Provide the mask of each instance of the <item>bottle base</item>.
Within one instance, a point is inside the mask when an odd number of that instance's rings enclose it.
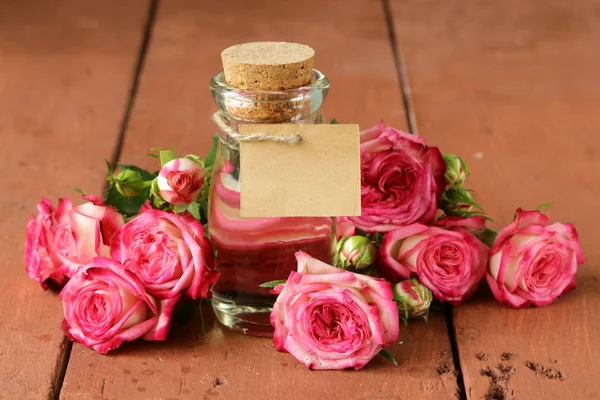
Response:
[[[272,308],[272,302],[255,302],[251,305],[246,304],[242,305],[238,304],[233,300],[228,298],[213,294],[212,301],[212,306],[216,316],[220,323],[232,330],[247,335],[263,337],[273,337],[274,330],[270,322],[270,315]]]

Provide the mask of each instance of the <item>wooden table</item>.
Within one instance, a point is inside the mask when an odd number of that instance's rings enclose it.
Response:
[[[598,1],[450,0],[243,1],[149,0],[58,1],[8,0],[0,3],[0,153],[1,164],[0,229],[0,399],[265,399],[278,398],[319,399],[484,399],[492,381],[480,371],[503,362],[517,369],[508,384],[516,399],[600,399],[600,246],[595,244],[600,218],[595,208],[600,197],[600,5]],[[220,67],[219,51],[232,44],[256,40],[282,40],[306,43],[317,49],[316,66],[327,73],[333,86],[324,111],[327,116],[369,127],[382,119],[389,125],[414,131],[447,152],[460,153],[472,168],[471,184],[497,226],[508,223],[517,206],[532,207],[553,200],[557,202],[548,212],[554,220],[576,223],[587,261],[578,274],[578,289],[547,308],[514,311],[496,303],[486,288],[461,308],[433,314],[428,325],[419,321],[401,329],[400,341],[389,348],[400,364],[397,368],[378,358],[363,371],[310,372],[288,355],[275,352],[270,340],[243,336],[221,329],[206,310],[209,332],[202,334],[199,314],[186,324],[175,323],[167,343],[128,343],[105,357],[67,341],[60,329],[62,310],[56,293],[43,291],[25,276],[23,262],[24,228],[40,197],[77,196],[72,187],[100,193],[104,184],[104,159],[149,165],[152,160],[144,155],[149,146],[169,146],[203,155],[216,129],[208,119],[214,108],[206,85]],[[549,379],[526,368],[528,360],[562,371],[566,379]],[[514,354],[516,359],[501,361],[504,352]]]

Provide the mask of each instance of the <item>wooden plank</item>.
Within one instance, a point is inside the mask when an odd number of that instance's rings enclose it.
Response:
[[[147,5],[146,1],[122,3],[118,1],[98,2],[65,1],[59,6],[50,2],[28,1],[4,1],[0,6],[0,149],[3,182],[0,199],[0,291],[3,305],[0,310],[0,399],[31,399],[54,398],[64,371],[67,342],[61,330],[62,310],[57,293],[45,292],[25,275],[23,256],[25,225],[42,195],[54,201],[61,196],[78,197],[72,188],[79,187],[92,191],[101,191],[104,172],[103,159],[110,158],[116,143],[138,52]]]
[[[368,0],[348,0],[342,9],[332,3],[313,0],[303,3],[307,12],[301,13],[296,4],[274,0],[254,3],[252,7],[242,6],[242,2],[198,2],[189,0],[161,3],[146,65],[130,128],[125,141],[122,161],[147,165],[151,160],[143,155],[150,146],[174,146],[182,151],[204,153],[208,148],[215,128],[208,118],[214,109],[207,87],[208,81],[220,67],[220,51],[232,44],[256,40],[287,40],[311,44],[317,51],[316,66],[327,73],[332,83],[331,95],[325,108],[326,116],[371,127],[382,118],[392,126],[405,127],[406,123],[382,9]],[[153,398],[157,399],[240,398],[266,399],[279,397],[388,399],[394,398],[445,399],[455,395],[456,385],[444,316],[436,313],[429,324],[417,323],[401,330],[401,343],[390,348],[400,363],[399,369],[380,358],[362,372],[311,372],[288,355],[275,352],[270,339],[247,337],[226,330],[215,324],[203,337],[197,314],[188,325],[175,325],[167,343],[134,343],[125,345],[110,356],[101,356],[80,346],[74,346],[62,393],[62,399],[91,398]],[[439,377],[437,368],[446,362],[450,372]]]
[[[579,399],[600,397],[600,338],[595,334],[600,328],[600,321],[595,317],[600,311],[599,273],[600,249],[595,243],[600,217],[595,210],[600,193],[599,161],[600,139],[597,133],[600,117],[596,109],[600,99],[600,57],[595,49],[600,38],[600,8],[597,1],[588,0],[566,3],[560,0],[526,1],[461,1],[405,0],[392,2],[393,14],[407,68],[420,133],[448,152],[456,152],[464,156],[472,171],[472,184],[489,213],[497,222],[496,227],[508,223],[518,205],[532,208],[551,200],[557,204],[547,211],[555,221],[572,222],[577,226],[587,262],[578,275],[579,288],[548,308],[514,311],[496,303],[489,292],[483,292],[473,301],[455,310],[454,314],[461,366],[469,399],[484,399],[490,386],[490,379],[480,374],[481,368],[498,366],[503,352],[513,352],[519,357],[506,363],[518,369],[508,383],[516,399]],[[563,372],[566,378],[562,381],[537,375],[523,364],[532,361]],[[478,352],[488,353],[490,360],[483,362],[475,357]]]

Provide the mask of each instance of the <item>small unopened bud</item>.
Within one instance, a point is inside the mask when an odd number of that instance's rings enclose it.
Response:
[[[339,267],[346,269],[350,269],[361,270],[366,268],[375,262],[376,249],[369,239],[363,236],[352,236],[350,237],[344,237],[338,242],[337,249],[338,261]]]
[[[125,169],[119,173],[114,181],[117,189],[123,196],[128,197],[132,197],[137,195],[143,189],[144,183],[139,173],[132,169]]]
[[[443,158],[446,164],[445,178],[450,186],[462,186],[465,182],[469,175],[467,166],[464,162],[459,156],[452,154],[443,154]]]
[[[406,320],[411,318],[422,317],[426,317],[433,298],[432,292],[418,281],[416,277],[410,279],[402,280],[393,287],[394,301],[397,302],[398,309],[400,312],[400,317]]]

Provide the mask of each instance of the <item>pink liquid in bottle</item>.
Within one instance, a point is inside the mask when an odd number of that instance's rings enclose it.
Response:
[[[271,309],[276,297],[269,293],[270,289],[258,287],[263,283],[275,280],[286,279],[291,271],[296,270],[297,266],[294,254],[301,250],[320,260],[331,263],[333,248],[333,221],[327,217],[288,217],[266,218],[244,218],[240,216],[240,203],[239,182],[233,173],[231,164],[226,161],[222,168],[213,175],[212,190],[210,199],[209,224],[210,239],[216,252],[216,269],[221,274],[213,290],[213,307],[220,321],[227,326],[243,333],[259,336],[271,336],[273,332],[269,319]]]

